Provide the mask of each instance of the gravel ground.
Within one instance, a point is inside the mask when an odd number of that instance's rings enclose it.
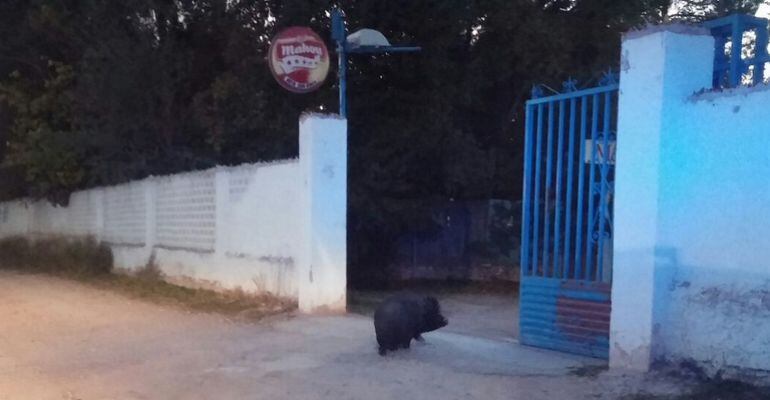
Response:
[[[53,399],[218,399],[466,399],[616,399],[635,392],[672,393],[679,390],[677,383],[645,376],[602,373],[597,376],[583,376],[573,371],[601,369],[601,361],[518,346],[515,337],[513,300],[494,296],[452,295],[442,300],[451,324],[447,329],[425,335],[426,343],[415,343],[411,349],[383,357],[377,355],[371,319],[359,314],[331,317],[284,315],[253,323],[240,322],[215,314],[191,313],[179,308],[148,303],[73,281],[44,276],[0,272],[0,400]]]

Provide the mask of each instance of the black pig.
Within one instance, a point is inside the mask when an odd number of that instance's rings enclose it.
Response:
[[[385,299],[377,308],[374,315],[374,323],[377,341],[379,346],[379,354],[383,356],[389,351],[393,351],[399,348],[409,348],[412,339],[423,341],[421,334],[439,329],[447,325],[448,321],[441,313],[440,307],[436,298],[429,296],[422,296],[411,294],[398,294]]]

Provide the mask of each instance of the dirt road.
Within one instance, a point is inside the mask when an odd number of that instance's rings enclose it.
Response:
[[[359,315],[332,317],[283,317],[257,323],[238,323],[212,314],[195,314],[132,299],[75,282],[48,277],[0,272],[0,400],[53,399],[186,399],[436,399],[611,399],[650,385],[641,378],[603,375],[596,379],[570,375],[570,368],[597,363],[591,360],[517,346],[511,338],[493,338],[469,334],[460,328],[426,335],[427,342],[384,358],[377,356],[371,320]],[[458,324],[469,317],[458,316]]]

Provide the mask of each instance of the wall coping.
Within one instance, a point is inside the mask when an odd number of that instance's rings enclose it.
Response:
[[[755,93],[770,92],[770,83],[761,84],[750,86],[741,86],[733,88],[713,89],[705,89],[692,94],[688,99],[689,102],[711,101],[724,98],[728,98],[740,96],[746,97]]]
[[[672,33],[696,36],[711,36],[710,31],[704,27],[679,23],[672,23],[674,24],[656,25],[649,25],[643,28],[629,31],[623,34],[622,41],[634,39],[661,32],[668,32]]]

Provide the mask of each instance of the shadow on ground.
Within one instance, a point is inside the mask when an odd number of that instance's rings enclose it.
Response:
[[[737,381],[731,380],[716,380],[693,385],[693,386],[686,394],[674,395],[655,395],[644,393],[624,396],[621,400],[765,400],[770,399],[770,387],[760,387]]]
[[[449,319],[450,325],[440,331],[516,343],[519,331],[518,304],[518,285],[510,282],[477,283],[461,282],[407,282],[398,285],[389,290],[367,291],[350,290],[348,294],[348,312],[371,317],[376,307],[386,296],[401,291],[433,295],[440,301],[443,314]]]

